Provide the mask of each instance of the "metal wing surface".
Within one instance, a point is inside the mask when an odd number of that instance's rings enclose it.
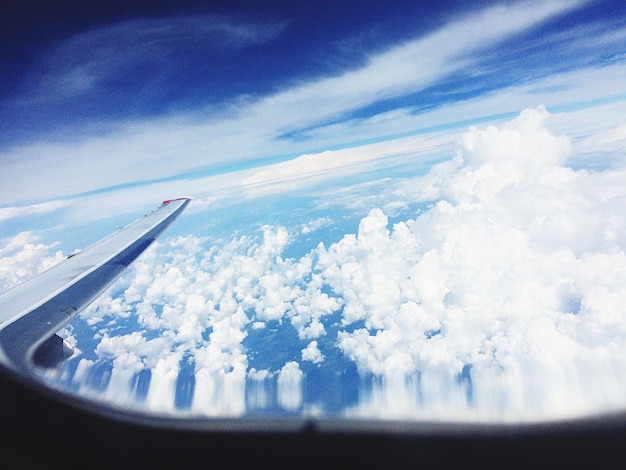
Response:
[[[28,373],[35,365],[50,366],[71,355],[71,349],[56,333],[61,329],[75,316],[92,302],[108,287],[125,272],[126,268],[175,220],[190,202],[188,198],[165,200],[158,209],[103,239],[46,271],[0,295],[0,362],[18,372]]]

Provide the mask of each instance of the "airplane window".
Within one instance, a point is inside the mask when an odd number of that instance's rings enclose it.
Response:
[[[4,292],[61,262],[79,263],[91,245],[152,210],[164,199],[191,197],[184,213],[151,244],[134,245],[137,260],[116,259],[126,272],[82,311],[70,312],[57,333],[66,358],[47,365],[40,357],[29,369],[41,386],[121,411],[179,419],[290,418],[457,423],[534,423],[620,412],[626,407],[626,212],[626,37],[622,2],[598,1],[485,2],[478,7],[446,2],[400,2],[392,9],[381,2],[243,6],[236,2],[143,4],[69,7],[33,12],[16,6],[3,17],[2,69],[0,159],[0,290]],[[82,288],[96,290],[106,282],[91,276]],[[0,317],[5,337],[14,317]],[[11,363],[12,349],[5,346],[0,360]],[[37,308],[39,289],[27,296]]]

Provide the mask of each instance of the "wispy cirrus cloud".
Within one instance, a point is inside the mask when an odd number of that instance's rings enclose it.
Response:
[[[5,162],[0,193],[0,200],[6,203],[75,194],[129,183],[146,182],[213,168],[280,155],[287,156],[345,143],[347,139],[381,138],[391,127],[356,126],[353,114],[359,110],[388,99],[400,99],[398,106],[403,112],[395,115],[401,119],[387,122],[401,132],[418,123],[414,115],[424,116],[421,122],[428,122],[431,114],[414,112],[404,98],[433,86],[443,78],[479,62],[482,53],[495,47],[501,42],[579,6],[585,2],[543,1],[529,8],[523,3],[495,7],[452,21],[436,31],[372,55],[364,66],[336,76],[301,82],[265,96],[237,99],[228,106],[220,106],[219,113],[211,112],[211,102],[201,111],[157,118],[139,118],[132,121],[111,121],[109,131],[98,135],[80,134],[59,142],[29,142],[4,150],[2,158]],[[159,40],[153,37],[154,30],[167,29],[163,23],[144,28],[146,40],[143,47],[160,49],[154,58],[137,59],[141,52],[130,47],[130,65],[164,59],[163,50],[173,52],[175,47],[161,47]],[[193,34],[241,37],[248,43],[259,36],[266,39],[280,30],[275,25],[262,34],[232,33],[230,29],[212,25],[207,32],[196,26]],[[74,73],[91,88],[91,73],[89,59],[78,62],[59,75],[69,77]],[[93,70],[112,61],[112,69],[127,67],[125,59],[118,62],[110,52],[118,46],[108,45],[102,57],[95,52]],[[486,115],[476,97],[467,114],[468,119]],[[135,37],[129,24],[119,27],[123,37]],[[507,112],[515,112],[527,105],[512,100]],[[304,139],[289,139],[295,133],[300,133]],[[96,33],[109,39],[111,31]],[[430,103],[436,108],[442,104],[437,101]],[[448,108],[445,114],[449,117],[454,111]],[[369,118],[378,118],[380,114],[375,112]],[[184,36],[180,27],[173,29]],[[343,132],[334,132],[336,125]],[[63,64],[73,64],[68,58]]]
[[[61,201],[57,200],[53,201],[25,206],[17,206],[0,208],[0,223],[18,217],[34,217],[49,214],[58,211],[59,209],[66,208],[72,205],[72,203],[68,201]]]
[[[33,100],[60,101],[90,92],[137,83],[137,75],[143,78],[143,86],[158,84],[178,73],[180,68],[187,68],[191,62],[202,61],[208,62],[217,54],[225,54],[274,39],[287,25],[283,22],[236,22],[223,17],[205,15],[131,20],[84,32],[59,43],[52,48],[33,72],[34,89],[28,94]]]

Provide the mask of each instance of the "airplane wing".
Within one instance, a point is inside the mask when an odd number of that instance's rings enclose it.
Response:
[[[165,200],[158,209],[103,239],[46,271],[0,295],[0,362],[19,372],[27,373],[36,365],[46,367],[57,363],[72,354],[71,349],[56,333],[124,273],[126,269],[180,214],[191,200],[187,198]]]

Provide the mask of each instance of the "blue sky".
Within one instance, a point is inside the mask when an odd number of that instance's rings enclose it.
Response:
[[[394,2],[392,7],[379,2],[304,3],[263,2],[259,6],[236,2],[184,3],[174,2],[73,5],[63,3],[45,8],[13,5],[2,17],[3,50],[1,58],[0,155],[4,172],[0,175],[0,207],[18,207],[152,182],[223,172],[293,158],[299,155],[405,135],[433,127],[505,115],[512,117],[523,108],[543,104],[550,110],[600,99],[623,99],[624,9],[620,1],[522,2],[436,2]]]

